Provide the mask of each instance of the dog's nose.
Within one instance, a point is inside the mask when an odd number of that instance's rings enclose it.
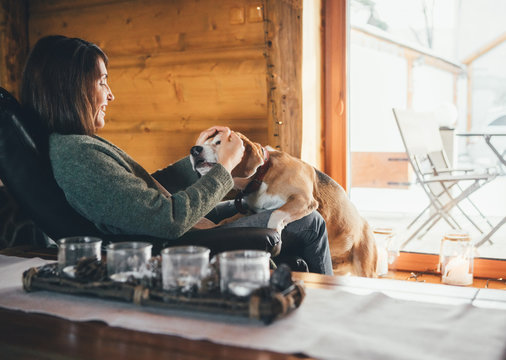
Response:
[[[203,148],[202,146],[193,146],[190,150],[190,154],[195,157],[197,157],[202,152]]]

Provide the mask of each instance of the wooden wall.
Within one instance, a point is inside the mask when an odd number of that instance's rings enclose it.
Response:
[[[105,127],[100,134],[125,150],[151,172],[186,155],[200,131],[214,124],[227,125],[264,144],[268,143],[267,86],[266,78],[265,41],[263,14],[264,4],[260,1],[240,0],[53,0],[30,0],[29,15],[29,41],[31,46],[42,36],[56,34],[80,37],[98,44],[108,54],[110,84],[116,99],[108,107]]]
[[[123,148],[145,167],[152,171],[185,156],[200,132],[211,125],[220,124],[242,132],[255,141],[276,147],[300,158],[302,145],[302,93],[301,89],[302,55],[302,0],[0,0],[0,84],[17,96],[23,67],[28,50],[43,36],[58,34],[86,39],[99,45],[109,56],[110,85],[117,99],[108,108],[105,127],[99,134]]]
[[[28,38],[26,24],[28,16],[27,10],[28,6],[27,0],[0,0],[0,85],[10,92],[19,99],[19,87],[22,73],[22,69],[25,62],[28,50]]]

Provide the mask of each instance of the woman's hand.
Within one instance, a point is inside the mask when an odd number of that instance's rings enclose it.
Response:
[[[221,143],[217,150],[217,162],[221,164],[230,172],[239,164],[244,153],[244,146],[242,141],[238,135],[230,130],[228,127],[220,126],[214,126],[201,132],[196,142],[196,146],[202,146],[206,140],[220,132],[221,134]]]
[[[217,154],[219,164],[220,163],[230,172],[240,163],[243,156],[245,150],[243,142],[240,138],[235,132],[231,132],[227,137],[224,132],[222,135],[221,143],[217,150]]]
[[[202,131],[197,140],[195,145],[199,146],[203,145],[206,140],[220,132],[222,132],[228,136],[230,135],[231,131],[228,127],[220,126],[213,126],[206,130]]]

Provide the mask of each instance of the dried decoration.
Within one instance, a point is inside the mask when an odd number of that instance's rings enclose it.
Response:
[[[148,268],[151,274],[140,279],[133,278],[126,282],[113,282],[105,276],[106,266],[105,262],[94,259],[81,259],[77,265],[74,279],[59,273],[57,263],[48,264],[37,268],[31,268],[23,273],[23,286],[26,291],[46,290],[79,295],[89,295],[134,303],[138,305],[168,308],[175,310],[202,312],[243,317],[262,321],[267,324],[285,316],[299,307],[305,296],[303,282],[293,282],[290,270],[286,265],[279,266],[272,274],[269,285],[256,290],[249,296],[241,297],[220,292],[219,287],[219,274],[215,271],[210,271],[208,278],[204,279],[201,288],[184,289],[169,291],[163,290],[161,278],[161,260],[155,257],[151,259]]]
[[[270,285],[272,290],[275,291],[281,292],[289,288],[293,283],[291,276],[291,272],[289,267],[285,264],[281,264],[273,273],[270,279]]]
[[[161,256],[156,256],[151,258],[148,262],[146,266],[146,273],[150,274],[150,276],[144,276],[141,280],[141,284],[146,287],[150,287],[157,288],[162,287],[162,263]]]
[[[78,262],[75,268],[75,279],[82,281],[101,281],[106,279],[107,275],[107,269],[105,263],[95,258],[81,258]]]

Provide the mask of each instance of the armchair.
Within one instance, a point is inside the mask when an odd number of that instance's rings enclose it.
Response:
[[[64,237],[80,235],[96,236],[102,238],[105,243],[123,241],[146,241],[153,244],[153,253],[158,254],[163,247],[182,245],[201,245],[210,248],[212,255],[226,250],[245,249],[267,250],[273,257],[279,254],[281,247],[281,237],[274,229],[250,228],[212,229],[189,232],[180,238],[171,240],[147,236],[131,235],[113,235],[101,233],[93,224],[74,210],[70,205],[53,177],[47,151],[48,137],[46,131],[37,124],[32,116],[20,106],[16,99],[6,89],[0,88],[0,178],[9,192],[21,208],[48,237],[55,240]]]

